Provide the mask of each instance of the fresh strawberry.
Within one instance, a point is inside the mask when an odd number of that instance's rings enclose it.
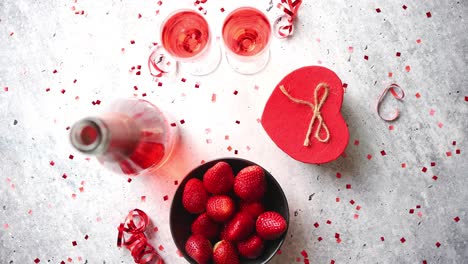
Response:
[[[204,213],[200,215],[196,218],[196,219],[192,224],[191,228],[192,232],[192,234],[198,234],[203,236],[209,239],[213,239],[217,237],[219,233],[220,228],[219,224],[213,221],[207,214],[208,213]]]
[[[265,176],[264,172],[262,168],[258,166],[250,166],[243,169],[239,172],[235,178],[234,187],[234,191],[236,195],[245,201],[258,201],[262,198],[266,191],[266,183]]]
[[[225,233],[224,235],[226,240],[233,241],[241,241],[247,238],[254,232],[255,228],[255,222],[251,216],[246,212],[238,212],[234,217],[225,227]]]
[[[203,177],[203,182],[205,187],[207,191],[213,194],[227,194],[232,190],[234,182],[234,175],[231,167],[228,163],[224,162],[217,162],[214,166],[207,170]]]
[[[204,237],[200,235],[192,235],[187,241],[185,245],[185,249],[187,254],[199,264],[205,264],[209,263],[212,258],[212,246],[209,240]]]
[[[258,235],[255,234],[251,236],[251,237],[244,241],[238,243],[237,246],[238,251],[240,255],[244,257],[249,259],[253,259],[257,258],[262,255],[264,248],[264,244],[263,239],[258,236]]]
[[[185,186],[183,193],[182,202],[185,209],[189,212],[194,214],[197,213],[201,213],[205,211],[208,198],[208,194],[205,189],[201,180],[194,178],[189,180]]]
[[[248,213],[252,216],[255,221],[259,215],[265,211],[265,209],[262,203],[258,202],[254,202],[250,203],[242,201],[240,204],[240,211],[244,211]]]
[[[286,221],[278,212],[269,211],[262,214],[257,218],[256,225],[256,231],[260,237],[266,240],[273,240],[280,237],[287,229],[287,225]]]
[[[235,212],[236,208],[233,199],[228,196],[224,195],[216,195],[218,196],[213,196],[209,198],[206,207],[206,211],[209,217],[215,221],[220,223],[226,222],[231,219]]]
[[[215,244],[213,251],[213,258],[214,264],[239,264],[240,262],[238,253],[236,247],[231,242],[224,240],[222,240]]]

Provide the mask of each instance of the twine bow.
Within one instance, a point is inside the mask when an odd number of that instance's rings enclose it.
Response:
[[[311,120],[310,120],[308,129],[303,145],[307,147],[310,145],[310,138],[315,120],[317,119],[319,123],[314,135],[314,136],[318,141],[323,143],[327,142],[330,138],[330,133],[327,126],[323,120],[320,110],[322,107],[328,96],[329,90],[329,85],[325,83],[321,83],[316,86],[314,93],[314,104],[308,101],[303,100],[295,98],[288,93],[283,85],[280,86],[280,90],[292,101],[299,104],[307,105],[312,109],[313,113]],[[318,92],[322,89],[324,89],[324,93],[320,99],[320,102],[318,96]],[[320,137],[320,131],[322,127],[325,132],[325,138]]]
[[[277,6],[280,10],[284,12],[287,17],[287,24],[282,26],[279,26],[278,31],[278,33],[279,37],[284,38],[288,37],[292,34],[293,26],[293,22],[297,14],[299,8],[302,3],[302,0],[281,0],[281,2],[277,4]]]

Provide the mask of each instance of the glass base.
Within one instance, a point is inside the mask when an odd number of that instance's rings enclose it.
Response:
[[[200,76],[207,75],[215,71],[218,67],[220,63],[221,59],[221,52],[220,47],[217,43],[213,42],[210,48],[203,57],[198,59],[194,61],[184,62],[179,62],[181,68],[181,72],[186,72],[192,75],[196,76]]]
[[[236,56],[229,53],[231,52],[226,51],[226,58],[228,62],[229,65],[237,72],[241,74],[248,75],[256,74],[257,73],[264,69],[268,63],[270,56],[270,51],[268,50],[263,54],[257,57],[257,56],[252,58],[248,58],[244,60],[240,60],[240,59],[233,56]]]

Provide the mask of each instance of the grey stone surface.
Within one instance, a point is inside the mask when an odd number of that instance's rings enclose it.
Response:
[[[146,63],[152,42],[157,42],[157,31],[163,15],[175,2],[165,1],[160,8],[155,1],[85,1],[59,1],[1,0],[0,5],[0,155],[4,159],[0,163],[0,263],[32,263],[37,258],[43,263],[59,263],[71,258],[73,263],[133,263],[129,251],[115,247],[117,227],[129,210],[137,207],[147,211],[158,231],[151,235],[151,243],[157,248],[162,245],[161,254],[167,263],[186,263],[177,253],[169,232],[168,216],[172,194],[185,174],[202,161],[227,156],[237,156],[253,160],[268,169],[282,185],[289,201],[291,216],[289,233],[281,252],[270,263],[303,263],[301,252],[305,250],[311,263],[412,263],[468,263],[467,179],[468,85],[467,1],[305,1],[300,12],[294,37],[287,40],[274,40],[271,49],[271,60],[265,70],[253,76],[241,76],[232,71],[224,59],[216,72],[206,77],[193,77],[182,73],[177,77],[162,79],[163,86],[159,88],[148,74]],[[343,113],[349,125],[350,139],[345,158],[321,166],[302,164],[290,158],[273,144],[257,121],[273,88],[282,77],[297,67],[320,64],[334,70],[347,85]],[[70,147],[66,127],[81,117],[101,113],[115,98],[132,97],[134,93],[159,105],[172,115],[180,130],[180,145],[171,162],[164,168],[150,175],[135,177],[130,184],[125,177],[107,172],[93,159],[89,161]],[[394,129],[377,117],[374,109],[376,100],[385,86],[393,81],[401,85],[408,95],[402,104],[388,99],[383,106],[387,114],[397,105],[402,111],[401,118],[392,124]],[[205,7],[208,11],[207,18],[218,35],[222,17],[240,1],[209,1]],[[142,64],[142,74],[129,73],[130,67]],[[265,0],[254,4],[266,11],[270,2]],[[273,20],[280,12],[274,7],[267,15]],[[76,15],[72,8],[85,11],[85,15]],[[217,102],[211,103],[212,94],[217,94]],[[341,243],[336,242],[335,233],[340,235]],[[180,82],[180,77],[187,77],[187,83]],[[91,105],[98,98],[102,105]],[[193,88],[196,82],[200,83],[200,89]],[[226,13],[218,11],[223,5]]]

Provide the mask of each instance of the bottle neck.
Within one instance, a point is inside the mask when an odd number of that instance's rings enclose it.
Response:
[[[110,114],[99,118],[93,117],[83,119],[75,123],[71,128],[70,139],[72,145],[78,150],[84,153],[94,155],[102,155],[110,152],[115,153],[117,152],[121,154],[128,155],[133,151],[139,139],[139,130],[133,120],[126,116],[115,114]]]

